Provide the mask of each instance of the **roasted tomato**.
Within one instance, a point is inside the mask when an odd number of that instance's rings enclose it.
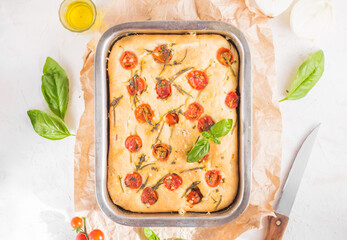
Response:
[[[209,154],[206,154],[203,158],[198,161],[200,163],[201,163],[205,162],[208,158]]]
[[[156,97],[159,98],[164,99],[168,98],[171,94],[171,84],[169,84],[169,81],[165,80],[161,80],[156,83],[156,92],[158,96]]]
[[[187,76],[188,82],[191,86],[193,88],[197,90],[201,90],[205,88],[207,86],[208,82],[208,78],[206,74],[202,71],[197,70],[193,70],[189,72]]]
[[[205,177],[206,183],[211,187],[215,187],[219,185],[222,179],[222,176],[221,176],[219,171],[217,170],[211,170],[207,172],[206,171]]]
[[[167,44],[164,44],[157,46],[154,50],[152,54],[152,55],[155,61],[162,63],[169,62],[171,60],[172,56],[168,47]]]
[[[147,204],[152,205],[156,203],[158,199],[158,195],[157,192],[150,187],[146,187],[143,191],[141,195],[141,201],[145,204]]]
[[[210,129],[215,123],[211,117],[207,115],[204,116],[199,119],[197,129],[198,127],[199,132],[209,131]]]
[[[154,113],[149,104],[141,104],[136,108],[134,112],[135,114],[136,119],[140,122],[144,123],[153,119],[154,115]]]
[[[89,236],[89,240],[104,240],[105,238],[104,239],[104,234],[101,230],[97,229],[93,230],[92,232],[90,232]]]
[[[141,186],[142,182],[142,178],[140,174],[136,172],[131,173],[127,174],[124,180],[126,186],[132,189],[137,189]]]
[[[71,221],[71,225],[73,229],[75,229],[79,227],[81,228],[83,226],[82,219],[79,217],[74,217]]]
[[[226,48],[223,47],[221,48],[217,51],[217,58],[220,63],[225,66],[228,66],[228,62],[225,60],[228,59],[230,63],[233,62],[234,58],[234,57],[230,50]]]
[[[164,178],[163,182],[165,187],[169,190],[171,191],[175,190],[180,186],[182,185],[182,178],[176,174],[172,173],[174,174],[170,174]]]
[[[127,91],[128,89],[129,94],[133,96],[133,95],[138,94],[140,95],[144,90],[146,88],[146,84],[144,80],[137,75],[133,76],[135,77],[130,78],[129,82],[127,86]]]
[[[188,106],[188,108],[185,113],[185,117],[189,120],[197,120],[202,114],[204,110],[204,108],[198,103],[194,102]]]
[[[120,58],[120,63],[123,68],[127,70],[130,70],[137,66],[138,60],[136,54],[130,51],[124,51]]]
[[[132,136],[127,137],[125,141],[125,146],[129,151],[133,152],[137,152],[141,149],[142,145],[142,141],[140,137],[135,135],[130,135]]]
[[[170,113],[166,114],[165,119],[167,124],[170,126],[177,124],[179,122],[179,118],[178,114],[171,112],[173,113]]]
[[[236,92],[231,91],[233,92],[228,93],[225,100],[225,103],[229,108],[233,109],[237,107],[239,103],[239,97]]]
[[[200,203],[202,200],[203,196],[198,187],[196,187],[192,189],[187,196],[187,202],[188,202],[193,205]]]
[[[153,155],[157,160],[162,161],[167,161],[171,152],[171,151],[170,147],[166,144],[163,144],[162,143],[154,145],[152,151]]]

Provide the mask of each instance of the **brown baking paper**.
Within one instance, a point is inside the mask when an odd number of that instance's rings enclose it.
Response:
[[[271,31],[266,18],[257,11],[248,7],[248,1],[238,0],[171,0],[167,1],[161,0],[152,1],[140,0],[117,0],[109,9],[104,17],[100,27],[101,32],[116,24],[129,21],[152,20],[216,20],[228,22],[236,26],[242,30],[250,45],[252,57],[253,103],[253,152],[252,175],[252,188],[249,206],[241,217],[230,223],[221,226],[208,228],[152,228],[162,238],[182,238],[196,240],[207,239],[234,239],[247,230],[260,227],[263,218],[273,213],[271,203],[280,184],[281,144],[281,115],[277,101],[274,95],[276,86],[274,50]],[[76,140],[75,153],[75,210],[80,211],[88,218],[89,228],[99,228],[104,231],[107,239],[144,239],[142,228],[135,228],[122,226],[111,221],[101,212],[97,204],[95,193],[94,158],[94,53],[96,41],[91,41],[88,45],[88,50],[84,58],[84,64],[81,73],[81,82],[85,103],[85,110],[81,118]]]

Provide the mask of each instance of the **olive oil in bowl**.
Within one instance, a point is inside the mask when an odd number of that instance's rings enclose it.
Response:
[[[87,30],[91,28],[95,21],[96,17],[96,10],[95,6],[93,2],[89,0],[66,0],[62,2],[59,10],[59,14],[60,20],[64,27],[71,31],[78,32],[82,32]]]

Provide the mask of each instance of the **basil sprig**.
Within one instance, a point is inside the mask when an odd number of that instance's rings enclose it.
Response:
[[[279,101],[281,102],[287,100],[295,100],[303,98],[314,86],[318,81],[321,77],[324,71],[324,54],[322,50],[319,50],[302,63],[298,70],[296,78],[292,84],[288,93],[288,96]]]
[[[65,115],[67,110],[69,98],[69,81],[67,76],[64,70],[56,61],[49,57],[47,57],[43,70],[41,90],[46,101],[50,109],[53,113],[59,117],[64,120]]]
[[[66,74],[64,70],[56,61],[49,57],[47,57],[43,70],[42,82],[41,89],[44,97],[48,105],[51,110],[57,117],[39,110],[29,110],[27,113],[31,121],[33,127],[36,132],[41,136],[51,140],[57,140],[65,138],[69,136],[75,136],[70,133],[67,127],[64,122],[64,118],[66,113],[69,99],[69,81]]]
[[[215,124],[211,127],[209,132],[205,131],[201,133],[201,135],[202,139],[198,140],[194,146],[189,152],[187,156],[187,162],[195,162],[202,159],[210,150],[210,146],[209,139],[217,144],[220,144],[221,142],[219,138],[224,136],[228,134],[231,130],[233,125],[233,120],[231,119],[223,119]]]
[[[148,240],[160,240],[160,239],[149,227],[145,227],[144,230],[144,234]],[[174,239],[172,240],[184,240],[186,239],[176,238]],[[165,238],[164,240],[166,240]]]

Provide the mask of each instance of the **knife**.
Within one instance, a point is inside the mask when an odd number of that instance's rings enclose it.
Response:
[[[283,188],[281,194],[279,201],[275,209],[275,216],[269,216],[269,226],[267,234],[265,240],[278,240],[282,239],[284,233],[289,219],[289,215],[291,211],[302,178],[316,138],[320,125],[319,123],[309,134],[304,141],[299,150],[292,165]]]

